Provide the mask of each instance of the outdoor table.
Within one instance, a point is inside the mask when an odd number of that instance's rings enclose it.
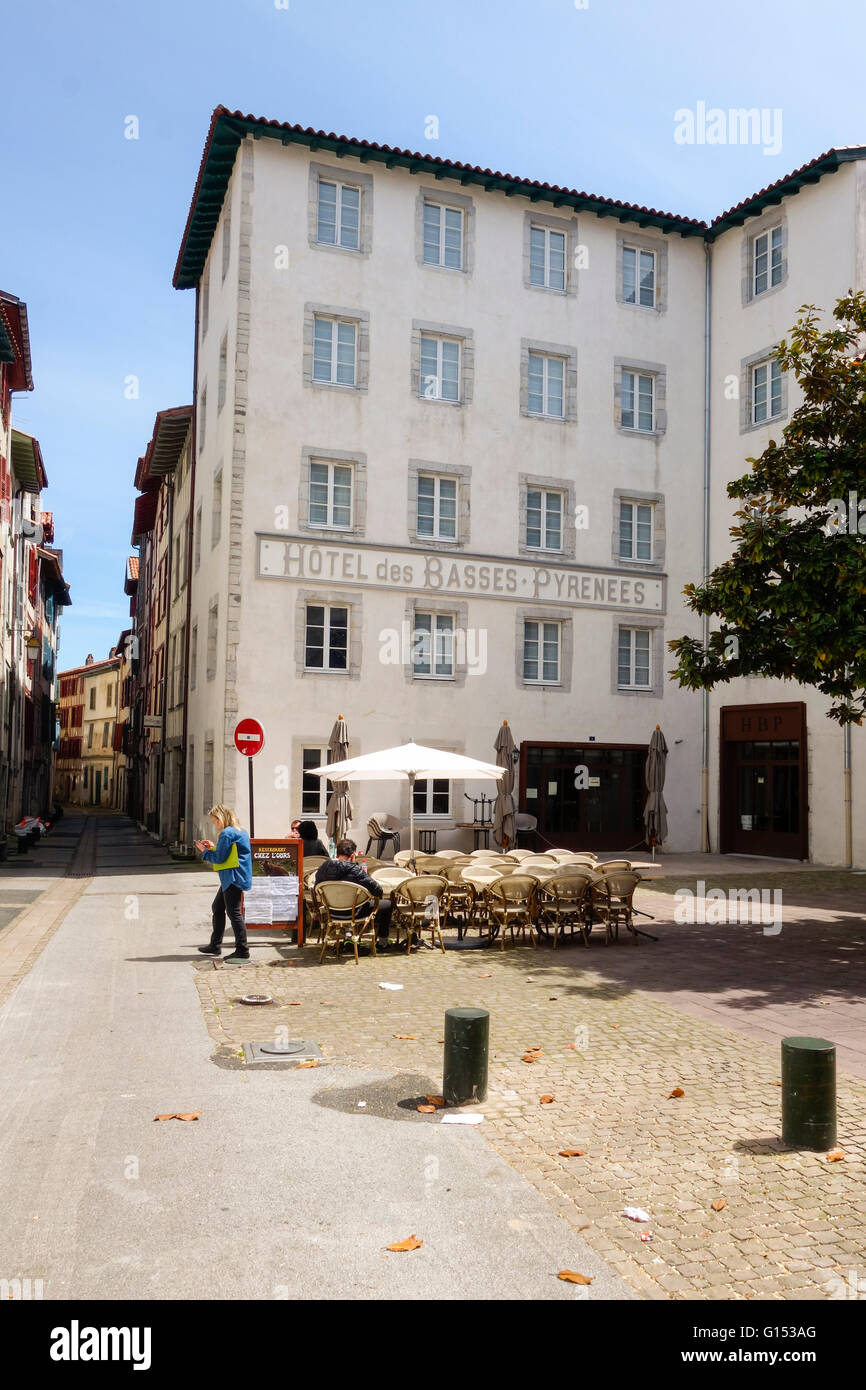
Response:
[[[489,836],[493,826],[491,822],[483,823],[471,822],[469,823],[460,823],[455,827],[458,829],[472,829],[474,837],[474,849],[489,849]]]

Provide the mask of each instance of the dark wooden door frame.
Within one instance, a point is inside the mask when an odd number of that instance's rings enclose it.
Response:
[[[595,750],[606,751],[648,752],[648,744],[640,743],[618,743],[583,740],[544,740],[529,739],[521,741],[519,749],[520,755],[518,790],[518,806],[523,811],[533,814],[526,800],[527,753],[530,747],[543,749],[548,748],[560,749],[591,748]],[[577,847],[569,843],[581,840],[581,836],[566,832],[548,832],[560,835],[563,848]],[[627,848],[617,842],[612,848]],[[595,843],[599,843],[599,837],[595,836]],[[539,834],[546,833],[539,827]]]
[[[799,716],[797,739],[799,743],[799,793],[800,825],[795,844],[796,853],[790,854],[778,849],[756,847],[755,852],[769,857],[794,858],[807,861],[809,857],[808,754],[807,731],[807,708],[805,702],[796,701],[721,706],[719,717],[719,807],[720,853],[743,853],[743,849],[734,847],[736,807],[737,802],[736,772],[738,764],[734,757],[726,757],[726,749],[729,745],[744,741],[725,739],[725,716],[730,715],[790,711],[797,711]],[[761,739],[757,730],[753,741],[774,741],[771,739]],[[771,841],[774,832],[765,832]],[[767,843],[763,835],[758,843]]]

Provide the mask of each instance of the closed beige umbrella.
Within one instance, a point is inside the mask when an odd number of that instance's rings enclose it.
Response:
[[[645,780],[648,793],[644,811],[644,822],[646,839],[652,850],[653,860],[655,853],[655,846],[662,844],[666,840],[668,832],[666,805],[662,794],[666,775],[666,760],[668,751],[665,738],[658,724],[651,737],[645,768]]]
[[[499,784],[499,789],[493,812],[494,840],[504,849],[514,842],[516,837],[516,809],[513,793],[514,777],[513,762],[514,742],[508,722],[504,720],[495,741],[496,765],[504,768],[505,772]]]
[[[348,782],[335,780],[332,784],[333,789],[326,808],[327,821],[326,826],[328,835],[338,842],[345,837],[354,815],[352,804],[350,800]],[[332,729],[328,745],[328,763],[343,762],[349,755],[349,739],[347,727],[341,714]]]

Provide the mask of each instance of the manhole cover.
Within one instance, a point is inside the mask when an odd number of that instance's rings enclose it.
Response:
[[[267,994],[249,994],[241,998],[241,1003],[247,1005],[263,1005],[273,1003],[273,997]]]
[[[247,1063],[264,1062],[276,1062],[282,1060],[296,1062],[302,1060],[322,1059],[322,1052],[318,1045],[308,1040],[294,1039],[278,1041],[272,1039],[267,1041],[243,1044],[245,1056]]]

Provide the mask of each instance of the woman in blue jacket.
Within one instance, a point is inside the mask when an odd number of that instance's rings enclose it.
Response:
[[[233,929],[235,944],[234,952],[226,958],[225,964],[240,964],[250,960],[242,905],[242,893],[250,888],[252,883],[252,864],[249,834],[239,827],[238,819],[231,809],[222,804],[216,804],[208,814],[219,835],[215,847],[211,841],[196,841],[197,848],[202,852],[202,859],[210,863],[219,875],[220,887],[212,903],[212,931],[210,943],[206,946],[198,948],[202,954],[220,957],[227,915]]]

